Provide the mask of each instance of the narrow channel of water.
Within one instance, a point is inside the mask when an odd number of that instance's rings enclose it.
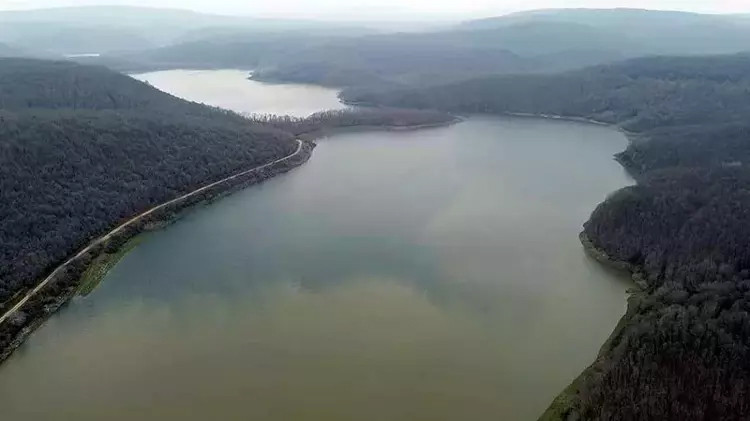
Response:
[[[108,274],[102,285],[86,299],[78,299],[43,326],[0,370],[0,407],[8,420],[159,420],[254,419],[396,420],[535,419],[561,389],[594,360],[597,351],[624,312],[626,282],[585,257],[577,238],[582,223],[605,195],[630,182],[612,156],[626,146],[622,134],[606,128],[566,122],[516,118],[473,118],[452,127],[400,133],[347,133],[321,141],[308,165],[194,211],[172,226],[150,234]],[[163,90],[179,82],[195,91],[189,97],[218,105],[242,101],[231,96],[247,87],[224,88],[226,72],[205,72],[185,83],[186,72],[175,71],[147,79]],[[251,101],[268,110],[286,105],[273,102],[295,86],[258,85]],[[228,96],[217,103],[213,86]]]

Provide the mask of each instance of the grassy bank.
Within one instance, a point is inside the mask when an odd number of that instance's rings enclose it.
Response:
[[[143,235],[138,235],[128,240],[123,246],[112,252],[104,252],[93,260],[81,277],[80,284],[75,294],[79,296],[87,296],[98,286],[106,275],[121,259],[138,245],[143,239]]]

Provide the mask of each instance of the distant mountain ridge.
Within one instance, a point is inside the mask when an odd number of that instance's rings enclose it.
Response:
[[[341,87],[372,86],[423,86],[447,83],[496,74],[557,72],[643,56],[670,55],[732,54],[750,49],[750,18],[732,15],[706,15],[683,12],[669,12],[632,9],[556,9],[525,12],[499,17],[466,22],[437,31],[362,35],[350,30],[345,37],[330,32],[300,31],[269,32],[237,31],[221,29],[194,32],[177,43],[159,48],[143,49],[126,54],[115,54],[93,61],[128,70],[136,69],[193,67],[206,68],[237,67],[255,70],[255,78],[266,81],[311,83]]]
[[[534,23],[539,24],[559,24],[564,23],[582,25],[627,39],[639,47],[633,52],[638,55],[653,54],[714,54],[731,53],[750,50],[746,42],[750,34],[750,18],[746,15],[717,15],[675,11],[619,8],[615,9],[545,9],[521,12],[503,16],[474,20],[461,23],[458,28],[464,30],[494,29],[507,28],[513,25]]]
[[[90,53],[105,53],[114,51],[150,49],[170,45],[187,37],[195,40],[195,34],[207,31],[251,32],[319,31],[342,34],[351,31],[368,32],[363,28],[349,24],[290,19],[291,20],[256,18],[252,17],[208,14],[187,10],[124,6],[82,6],[11,11],[0,11],[0,42],[5,42],[32,50],[63,54]]]
[[[551,9],[540,9],[517,12],[505,15],[464,21],[458,25],[465,28],[492,27],[513,23],[525,22],[545,19],[553,21],[589,24],[597,26],[635,26],[645,24],[691,24],[709,21],[739,21],[750,15],[734,14],[710,14],[682,11],[656,10],[633,8],[553,8]]]

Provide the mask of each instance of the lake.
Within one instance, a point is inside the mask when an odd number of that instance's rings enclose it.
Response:
[[[272,85],[249,80],[250,71],[236,70],[172,70],[133,75],[136,79],[146,82],[164,91],[188,100],[232,110],[244,114],[272,114],[304,117],[319,111],[346,108],[339,102],[336,90],[312,85]]]
[[[409,132],[368,132],[339,134],[320,141],[310,162],[293,171],[195,210],[165,229],[151,233],[108,274],[101,286],[86,298],[78,298],[52,318],[0,368],[0,407],[8,420],[144,420],[444,420],[535,419],[571,380],[590,364],[625,310],[627,278],[609,271],[585,256],[577,236],[589,214],[609,193],[631,182],[611,156],[627,145],[623,134],[607,128],[568,122],[520,118],[473,117],[455,126]],[[328,107],[336,91],[293,85],[268,85],[228,76],[231,71],[170,71],[143,77],[158,87],[184,97],[245,112],[284,110],[300,115]],[[300,104],[287,102],[298,93]]]

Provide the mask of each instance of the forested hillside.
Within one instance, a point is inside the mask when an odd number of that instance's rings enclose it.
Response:
[[[742,167],[708,167],[698,168],[676,168],[651,172],[637,185],[618,192],[598,207],[585,227],[585,233],[596,247],[604,251],[614,260],[626,261],[638,267],[648,286],[645,292],[636,294],[632,300],[621,331],[615,337],[587,383],[581,388],[576,405],[561,412],[570,416],[581,415],[583,419],[746,420],[750,414],[747,397],[750,393],[750,248],[747,239],[750,234],[750,191],[746,188],[750,180],[750,171]]]
[[[44,61],[40,60],[11,58],[12,59],[0,59],[0,108],[7,110],[46,109],[95,110],[129,110],[172,117],[183,116],[217,118],[222,121],[245,122],[241,117],[225,111],[181,100],[151,87],[147,84],[100,66],[84,66],[68,61]]]
[[[750,221],[750,170],[748,166],[750,155],[750,113],[744,102],[750,102],[746,81],[749,68],[740,63],[717,61],[701,70],[702,82],[721,84],[722,90],[705,90],[703,100],[697,97],[693,100],[720,112],[705,112],[705,119],[698,115],[686,126],[660,127],[645,133],[645,140],[633,143],[619,158],[627,166],[643,174],[638,185],[619,191],[598,207],[586,224],[584,232],[594,245],[615,260],[626,261],[639,268],[649,287],[634,299],[623,330],[614,341],[600,372],[582,390],[579,411],[585,419],[705,419],[740,420],[749,418],[750,372],[750,248],[748,244]],[[685,75],[677,68],[672,77],[679,80]]]
[[[253,77],[258,80],[312,83],[336,86],[357,86],[397,84],[419,85],[460,80],[468,77],[498,73],[509,73],[535,71],[539,68],[535,60],[521,57],[495,45],[476,45],[445,43],[435,39],[413,35],[398,36],[380,36],[333,41],[292,54],[274,57],[270,62],[262,64]]]
[[[584,228],[584,242],[613,261],[629,263],[647,287],[632,297],[627,315],[595,364],[545,414],[543,419],[630,420],[741,420],[750,418],[750,315],[750,248],[748,244],[750,217],[750,55],[709,57],[658,57],[633,60],[554,75],[500,76],[439,87],[381,92],[350,90],[343,95],[348,101],[470,112],[540,114],[595,120],[617,124],[631,132],[632,144],[617,158],[637,176],[638,184],[615,193],[595,210]]]
[[[255,122],[267,127],[274,128],[289,132],[301,137],[316,137],[320,135],[324,135],[330,130],[357,128],[363,129],[384,128],[390,130],[414,129],[428,127],[446,125],[460,121],[460,119],[451,114],[437,111],[409,109],[387,108],[373,108],[353,109],[321,111],[304,118],[270,115],[254,115],[249,117]]]
[[[153,68],[216,68],[237,67],[255,70],[254,78],[266,81],[312,83],[342,87],[361,86],[415,85],[420,86],[458,81],[491,74],[534,73],[564,70],[630,57],[643,53],[642,49],[616,34],[580,25],[539,22],[486,30],[449,29],[437,32],[384,34],[360,36],[334,36],[330,34],[289,32],[281,33],[238,33],[187,40],[159,48],[108,55],[87,60],[130,71]]]
[[[521,57],[489,41],[488,36],[480,43],[474,43],[475,39],[459,37],[447,42],[441,37],[407,34],[352,37],[289,32],[291,33],[239,34],[211,37],[183,42],[157,49],[92,58],[85,60],[128,71],[155,68],[239,68],[254,69],[253,78],[264,81],[309,83],[336,86],[358,86],[418,84],[455,81],[488,74],[539,71],[545,68],[535,59]]]
[[[750,114],[750,53],[725,56],[691,57],[660,57],[644,58],[552,75],[521,75],[499,76],[422,89],[398,89],[389,91],[352,89],[343,92],[342,97],[348,102],[406,107],[433,108],[457,112],[542,114],[589,119],[614,124],[652,139],[648,142],[635,142],[620,157],[635,174],[670,166],[690,166],[714,163],[728,163],[743,159],[750,150],[750,143],[742,141]]]
[[[232,114],[176,99],[145,84],[103,68],[82,66],[65,62],[7,59],[0,62],[0,235],[0,304],[20,288],[35,285],[45,272],[114,224],[149,207],[206,183],[289,154],[297,147],[292,135],[254,123]]]

